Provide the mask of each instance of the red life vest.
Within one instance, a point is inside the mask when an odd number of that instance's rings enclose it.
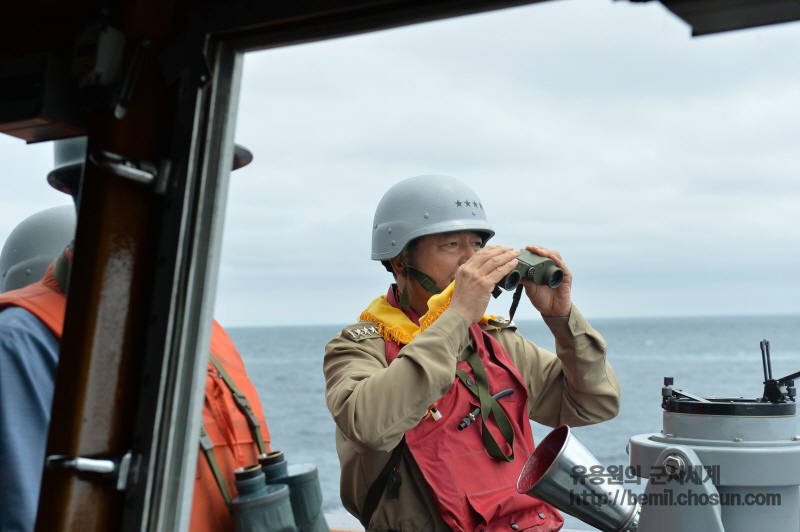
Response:
[[[455,531],[464,532],[547,532],[559,530],[563,524],[562,516],[550,505],[517,492],[516,486],[521,470],[535,448],[527,412],[527,388],[514,364],[502,345],[475,323],[470,328],[470,334],[489,380],[489,393],[493,395],[510,387],[514,392],[498,401],[508,417],[514,433],[514,461],[506,462],[492,458],[487,451],[481,436],[482,424],[479,420],[459,432],[458,424],[479,405],[478,399],[457,376],[451,388],[436,404],[442,418],[435,421],[429,414],[414,428],[405,433],[405,441],[429,486],[430,492],[445,523]],[[491,415],[486,425],[507,457],[511,450]],[[402,346],[392,341],[386,341],[386,358],[389,365],[395,359]],[[467,373],[473,383],[476,377],[466,361],[460,361],[456,367]]]
[[[214,445],[214,454],[232,498],[236,495],[233,471],[239,467],[256,463],[259,452],[246,419],[234,401],[232,393],[209,361],[203,410],[204,428]],[[35,315],[60,339],[62,334],[66,303],[66,297],[56,281],[51,264],[42,280],[20,289],[0,294],[0,309],[10,306],[21,307]],[[234,523],[213,474],[203,453],[199,451],[193,499],[190,531],[195,532],[207,532],[234,531]],[[236,385],[246,396],[260,425],[267,450],[269,450],[269,436],[258,396],[252,383],[247,377],[241,357],[231,340],[220,325],[214,319],[212,327],[210,351],[226,370]]]

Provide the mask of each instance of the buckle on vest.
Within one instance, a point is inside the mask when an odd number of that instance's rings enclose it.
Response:
[[[251,427],[259,427],[260,423],[254,414],[252,407],[250,403],[244,395],[233,394],[233,399],[237,404],[239,408],[246,416]]]

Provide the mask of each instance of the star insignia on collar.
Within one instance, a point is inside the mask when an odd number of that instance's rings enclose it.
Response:
[[[462,202],[457,200],[456,199],[456,203],[455,201],[457,207],[461,207],[462,206]]]

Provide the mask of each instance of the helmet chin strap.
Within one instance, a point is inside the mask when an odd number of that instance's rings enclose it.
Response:
[[[420,285],[430,293],[434,295],[443,292],[438,287],[431,277],[420,270],[410,265],[403,259],[403,265],[402,276],[407,280],[409,270]],[[494,320],[489,320],[489,325],[503,328],[507,327],[510,322],[513,318],[520,301],[524,286],[520,283],[517,287],[512,299],[512,303],[509,314],[509,320],[504,323],[498,322]],[[400,302],[399,303],[402,308],[410,308],[408,287],[408,283],[405,281]]]
[[[410,270],[415,279],[425,290],[434,295],[443,292],[438,287],[432,278],[420,270],[410,265],[403,259],[403,277],[408,278],[407,272]],[[404,308],[409,308],[410,306],[408,288],[408,283],[405,281],[400,304],[400,306]]]

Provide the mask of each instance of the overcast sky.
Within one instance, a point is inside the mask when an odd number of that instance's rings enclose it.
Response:
[[[793,23],[691,39],[689,27],[657,3],[637,4],[599,0],[563,0],[330,41],[254,53],[246,56],[236,138],[256,154],[253,164],[232,174],[215,315],[225,326],[353,322],[373,297],[385,292],[391,276],[369,258],[372,216],[380,197],[395,182],[415,175],[437,173],[462,179],[476,191],[497,234],[493,243],[518,246],[539,244],[559,250],[574,274],[573,299],[587,317],[800,313],[800,182],[797,177],[800,166],[800,24]],[[70,200],[47,186],[45,176],[52,166],[52,145],[30,145],[4,136],[0,140],[6,189],[0,198],[0,242],[25,215]],[[506,315],[511,297],[508,293],[490,306],[492,312]],[[535,319],[535,310],[521,306],[516,319]]]

